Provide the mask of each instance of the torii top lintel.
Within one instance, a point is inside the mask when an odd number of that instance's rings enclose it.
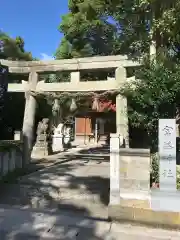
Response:
[[[34,71],[38,73],[47,72],[68,71],[75,71],[95,69],[108,69],[120,67],[120,66],[127,67],[139,66],[141,64],[138,62],[134,61],[130,59],[126,56],[121,55],[118,55],[114,56],[100,56],[85,58],[77,58],[69,59],[41,61],[13,61],[5,60],[1,59],[0,62],[1,64],[9,67],[9,72],[14,73],[23,73],[21,74],[28,73]]]

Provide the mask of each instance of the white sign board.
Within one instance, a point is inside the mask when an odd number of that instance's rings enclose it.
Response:
[[[120,202],[120,164],[119,147],[120,147],[119,140],[119,135],[115,134],[111,134],[110,137],[110,204],[119,204]]]
[[[160,190],[167,191],[175,191],[176,189],[176,120],[174,119],[159,119],[159,157],[160,155],[159,172]]]

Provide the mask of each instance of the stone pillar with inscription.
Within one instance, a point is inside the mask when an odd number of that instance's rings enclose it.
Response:
[[[160,190],[165,191],[176,191],[176,120],[174,119],[159,119],[159,155],[160,159],[159,170],[159,176]]]
[[[151,196],[151,208],[155,211],[159,211],[174,212],[179,214],[180,210],[179,200],[180,198],[180,193],[177,189],[176,176],[176,119],[159,119],[159,137],[158,135],[159,141],[159,190],[153,189]],[[174,216],[173,220],[177,219]]]
[[[120,204],[120,166],[119,149],[120,147],[119,136],[118,134],[110,134],[110,205],[116,205]]]

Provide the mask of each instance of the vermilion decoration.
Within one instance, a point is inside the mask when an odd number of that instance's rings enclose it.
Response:
[[[116,109],[116,104],[114,104],[113,105],[112,100],[108,100],[104,101],[100,100],[99,103],[99,112],[108,111],[114,111],[115,113]]]

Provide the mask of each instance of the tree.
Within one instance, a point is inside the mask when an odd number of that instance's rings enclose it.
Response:
[[[68,59],[72,58],[71,53],[71,44],[67,41],[65,37],[61,40],[61,43],[60,43],[58,48],[57,48],[55,56],[56,56],[56,59]]]
[[[26,52],[25,51],[24,48],[24,40],[19,36],[15,38],[16,44],[18,46],[22,53]]]
[[[129,112],[128,114],[131,124],[137,127],[142,127],[147,130],[150,138],[152,148],[157,145],[158,119],[163,118],[179,118],[180,94],[180,67],[178,63],[173,66],[174,67],[166,65],[161,61],[156,62],[151,62],[144,66],[143,66],[141,70],[137,72],[137,79],[134,81],[126,84],[121,90],[121,94],[128,98],[129,108],[128,107]]]
[[[60,32],[64,33],[64,36],[55,54],[55,59],[64,59],[82,57],[87,57],[97,55],[108,55],[117,54],[116,50],[115,41],[116,30],[114,24],[109,21],[109,17],[103,12],[99,11],[99,12],[95,11],[89,1],[80,1],[69,1],[69,13],[68,13],[62,17],[62,21],[59,27]],[[56,81],[70,81],[69,74],[65,73],[61,73],[56,75]],[[94,76],[90,76],[93,74],[86,74],[85,78],[94,78]],[[99,78],[102,79],[102,73],[99,73]]]
[[[154,45],[154,53],[159,52],[173,53],[175,56],[179,56],[179,46],[180,36],[179,32],[180,14],[180,0],[138,0],[128,1],[122,0],[117,4],[115,12],[113,8],[111,11],[117,23],[121,30],[120,37],[123,41],[121,45],[121,51],[123,49],[129,53],[133,53],[136,55],[143,55],[149,53],[149,47]]]
[[[111,0],[107,1],[99,0],[69,0],[69,13],[63,16],[61,26],[60,24],[59,29],[64,35],[64,39],[60,45],[61,51],[57,50],[57,57],[60,58],[63,51],[63,56],[70,57],[117,54],[132,54],[135,58],[149,53],[149,46],[155,44],[156,49],[165,51],[170,50],[174,52],[174,54],[179,55],[179,41],[180,37],[179,32],[180,14],[180,0],[174,0]]]
[[[28,60],[26,61],[32,60],[32,55],[30,52],[26,52],[24,48],[24,40],[20,37],[16,37],[16,39],[14,39],[9,36],[5,33],[4,32],[0,32],[0,40],[3,44],[3,51],[1,51],[0,56],[1,59],[18,60]]]
[[[7,82],[5,82],[1,81],[0,92],[0,115],[1,125],[0,129],[3,129],[3,134],[1,130],[0,138],[2,139],[9,138],[8,133],[9,135],[8,128],[10,127],[15,128],[21,124],[18,122],[22,120],[22,113],[24,108],[22,100],[22,96],[19,94],[14,94],[10,93],[6,95],[7,85],[8,83],[13,82],[13,83],[21,81],[23,78],[23,80],[27,79],[28,76],[24,76],[16,74],[17,75],[8,74],[7,70],[5,75],[0,72],[0,78]],[[14,39],[9,36],[5,33],[1,31],[0,34],[0,59],[19,60],[28,60],[26,61],[32,60],[32,54],[28,52],[25,51],[24,45],[24,41],[21,37],[17,37]],[[19,106],[17,109],[13,107],[15,106]],[[5,68],[0,66],[2,70]]]
[[[69,8],[70,12],[62,17],[62,21],[58,29],[65,35],[60,45],[55,54],[56,58],[61,58],[66,57],[64,58],[80,57],[96,55],[107,55],[112,54],[115,49],[114,47],[116,30],[114,24],[111,23],[106,15],[100,11],[98,12],[92,6],[89,1],[75,1],[69,1]],[[103,2],[101,8],[104,4]]]

